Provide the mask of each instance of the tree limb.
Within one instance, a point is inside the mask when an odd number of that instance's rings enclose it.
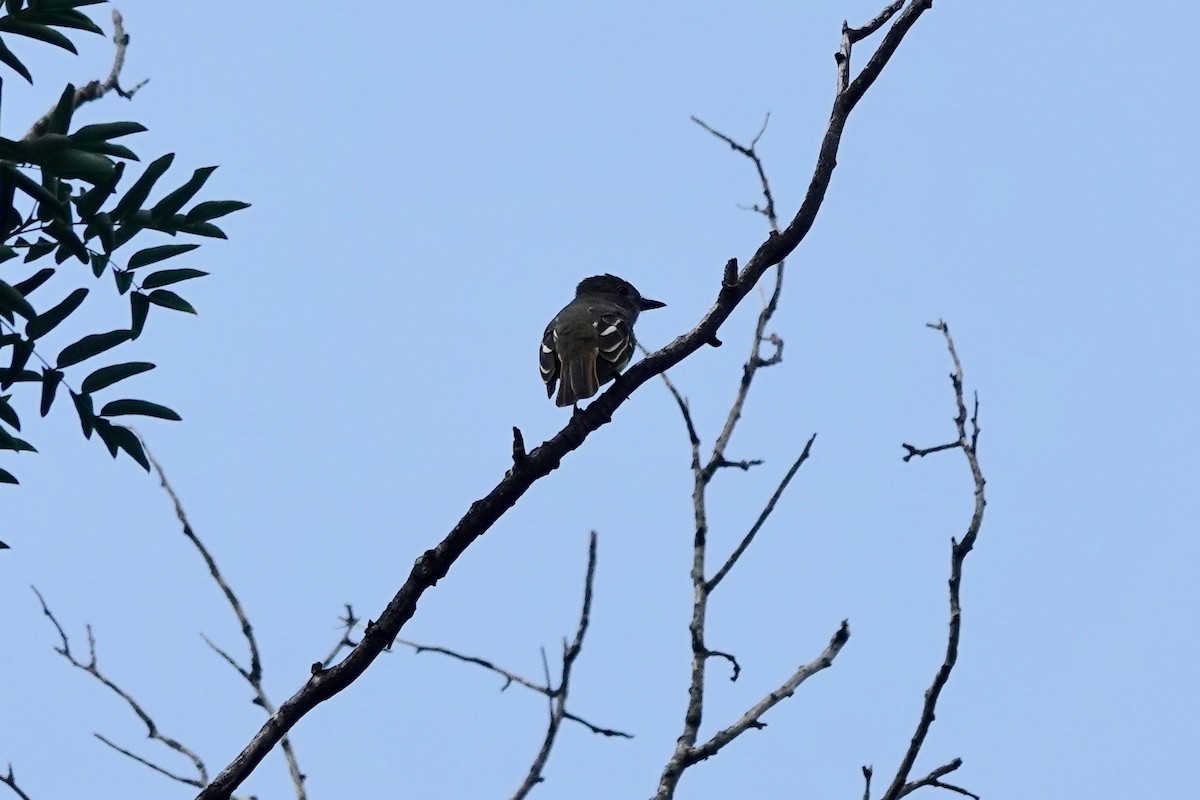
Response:
[[[74,109],[78,108],[86,102],[97,100],[111,91],[126,99],[132,99],[135,93],[148,83],[148,79],[141,81],[129,90],[122,89],[119,82],[120,74],[123,69],[130,37],[125,31],[122,16],[115,7],[112,11],[112,18],[114,29],[113,41],[115,45],[114,61],[108,77],[102,81],[94,80],[76,90],[74,97]],[[46,133],[55,109],[53,107],[36,121],[23,138],[29,140],[41,137]]]

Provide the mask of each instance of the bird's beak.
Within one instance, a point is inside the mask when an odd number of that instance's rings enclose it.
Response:
[[[666,303],[660,301],[644,298],[640,298],[639,309],[643,311],[661,308],[666,306]]]

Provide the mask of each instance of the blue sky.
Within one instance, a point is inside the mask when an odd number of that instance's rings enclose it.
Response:
[[[952,435],[947,354],[926,321],[947,319],[982,407],[980,457],[989,481],[989,516],[966,572],[962,653],[917,772],[962,756],[958,781],[984,797],[1086,796],[1098,800],[1177,793],[1200,708],[1195,682],[1198,534],[1197,207],[1195,7],[1173,2],[1147,9],[943,1],[924,16],[849,122],[832,187],[814,230],[792,259],[775,330],[786,342],[784,363],[761,374],[729,456],[765,460],[756,471],[721,474],[711,493],[714,553],[732,548],[810,434],[818,444],[758,541],[712,602],[709,643],[739,655],[743,677],[731,685],[714,663],[705,730],[725,725],[820,650],[843,617],[854,634],[837,662],[743,738],[684,777],[680,798],[861,796],[861,764],[889,776],[906,745],[944,642],[949,541],[970,517],[970,479],[957,453],[904,465],[900,443],[937,444]],[[542,393],[533,350],[545,324],[585,275],[614,271],[669,305],[638,322],[641,341],[654,348],[691,327],[713,300],[726,258],[747,259],[764,235],[762,219],[736,207],[759,199],[751,166],[688,121],[692,114],[744,140],[772,113],[761,148],[783,214],[796,210],[828,115],[841,21],[873,17],[876,2],[548,5],[365,3],[303,12],[293,3],[121,3],[132,41],[125,78],[152,80],[131,104],[114,98],[80,111],[80,122],[138,119],[151,129],[130,142],[145,159],[173,150],[179,183],[195,167],[220,163],[205,197],[253,202],[225,226],[232,240],[207,245],[180,263],[213,273],[184,291],[200,316],[158,313],[124,355],[160,365],[126,384],[132,394],[175,407],[185,421],[140,426],[257,625],[272,697],[282,702],[335,641],[342,603],[374,616],[412,566],[507,469],[512,424],[536,444],[567,419]],[[153,479],[82,438],[66,406],[25,428],[42,453],[11,463],[23,486],[4,488],[0,594],[0,752],[32,797],[190,796],[92,739],[95,730],[146,755],[159,755],[125,707],[52,653],[55,639],[27,586],[36,584],[75,637],[94,625],[102,667],[145,702],[162,728],[222,768],[262,723],[246,686],[200,641],[199,632],[240,653],[238,630]],[[565,728],[536,797],[649,797],[680,730],[686,695],[691,534],[687,438],[670,396],[651,383],[483,538],[424,599],[405,635],[487,657],[538,678],[540,651],[574,631],[589,529],[601,536],[593,626],[573,678],[572,711],[637,735],[627,743]],[[540,744],[546,705],[468,666],[397,651],[299,725],[293,738],[313,796],[508,797]],[[673,372],[709,445],[735,389],[757,306],[750,301],[722,329],[726,347],[702,351]],[[37,87],[5,80],[3,135],[20,136],[62,89],[107,73],[110,46],[93,36],[78,58],[25,44]],[[261,797],[288,797],[288,775],[273,755],[244,788]],[[121,314],[116,299],[63,329],[64,342]]]

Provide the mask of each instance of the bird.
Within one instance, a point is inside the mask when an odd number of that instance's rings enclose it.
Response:
[[[579,401],[596,395],[600,386],[614,379],[630,363],[636,343],[633,327],[641,311],[665,307],[666,303],[645,298],[628,281],[610,274],[587,277],[578,284],[575,297],[548,323],[542,338],[539,354],[539,368],[549,397],[553,396],[558,382],[557,407],[576,406]]]

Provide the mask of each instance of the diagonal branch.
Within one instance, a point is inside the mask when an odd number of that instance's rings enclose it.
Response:
[[[850,635],[848,621],[843,620],[824,651],[813,661],[800,667],[777,689],[770,693],[744,713],[736,722],[714,734],[707,742],[692,748],[688,760],[690,764],[707,759],[748,729],[766,727],[759,718],[781,701],[791,696],[803,682],[816,673],[829,667],[848,640]]]
[[[380,656],[415,612],[421,596],[447,574],[457,559],[538,481],[560,466],[562,459],[582,445],[591,433],[611,421],[614,413],[643,384],[718,339],[718,330],[771,266],[775,266],[795,250],[814,224],[832,177],[844,127],[855,104],[876,79],[909,29],[930,5],[932,0],[913,0],[896,19],[880,47],[848,90],[853,96],[837,95],[805,198],[787,227],[764,241],[739,273],[731,266],[723,277],[715,303],[692,329],[632,367],[583,410],[573,415],[560,432],[527,454],[527,458],[507,472],[487,495],[475,501],[442,541],[417,559],[408,577],[375,621],[367,626],[362,640],[341,662],[331,668],[314,670],[305,685],[285,701],[209,786],[199,793],[196,800],[225,800],[241,784],[290,729],[319,704],[346,689]]]
[[[974,510],[962,540],[951,539],[951,573],[949,583],[950,620],[944,659],[925,694],[921,714],[912,738],[893,779],[880,800],[896,800],[923,786],[937,786],[974,797],[963,788],[939,782],[941,776],[958,768],[962,762],[956,759],[915,782],[909,782],[909,776],[934,720],[937,703],[956,663],[961,633],[961,615],[960,594],[964,560],[973,548],[981,527],[986,506],[985,487],[986,482],[979,464],[976,449],[980,432],[978,421],[978,398],[974,403],[974,411],[969,420],[963,389],[963,370],[950,332],[944,320],[928,326],[942,333],[953,364],[951,379],[957,410],[954,420],[957,440],[943,449],[961,449],[967,461],[974,484]]]
[[[739,544],[731,554],[725,563],[707,582],[706,590],[710,594],[726,576],[749,546],[758,532],[771,514],[786,488],[803,463],[809,458],[816,436],[815,432],[807,442],[801,453],[780,482],[775,491],[750,529]]]
[[[190,778],[176,774],[153,762],[116,744],[99,733],[94,733],[95,738],[117,752],[174,781],[199,788],[203,787],[204,783],[195,778]]]

